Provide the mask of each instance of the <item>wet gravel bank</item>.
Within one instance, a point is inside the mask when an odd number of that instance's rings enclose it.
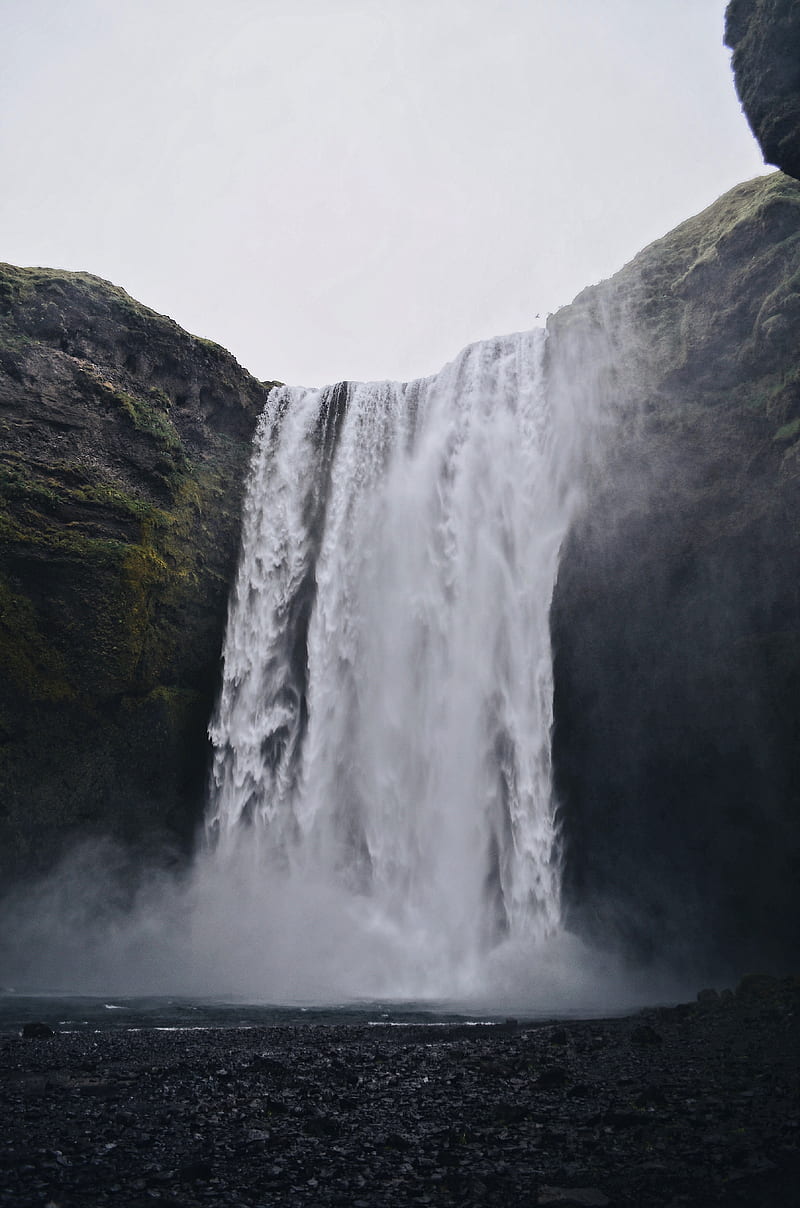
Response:
[[[800,982],[750,978],[732,995],[705,994],[696,1004],[645,1012],[628,1019],[473,1027],[374,1027],[346,1025],[173,1032],[129,1032],[0,1038],[1,1206],[76,1208],[112,1204],[126,1208],[297,1205],[369,1208],[374,1205],[630,1206],[789,1205],[800,1203]]]

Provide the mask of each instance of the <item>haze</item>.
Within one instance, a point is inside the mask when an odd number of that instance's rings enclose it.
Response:
[[[108,0],[5,0],[0,135],[0,260],[94,272],[195,333],[225,345],[257,377],[309,384],[346,378],[409,378],[433,372],[474,339],[529,327],[738,182],[763,171],[760,154],[739,108],[722,38],[725,0],[384,0],[142,0],[125,6]]]

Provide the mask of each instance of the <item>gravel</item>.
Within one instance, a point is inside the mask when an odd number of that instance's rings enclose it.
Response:
[[[0,1037],[2,1149],[0,1156],[0,1206],[80,1208],[110,1204],[127,1208],[306,1205],[370,1208],[383,1205],[628,1206],[707,1208],[712,1205],[787,1206],[800,1203],[800,979],[747,978],[733,994],[704,991],[697,1002],[622,1019],[476,1026],[380,1027],[351,1024],[164,1031],[38,1034]]]

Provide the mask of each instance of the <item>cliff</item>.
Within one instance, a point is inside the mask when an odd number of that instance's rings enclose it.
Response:
[[[725,44],[733,50],[732,63],[737,92],[752,130],[761,147],[766,162],[776,166],[795,178],[800,178],[800,9],[794,0],[732,0],[726,11]]]
[[[20,873],[49,863],[67,837],[103,832],[133,843],[187,845],[200,815],[207,765],[206,727],[215,694],[228,591],[237,556],[240,501],[252,433],[268,389],[245,373],[230,354],[138,304],[121,289],[90,275],[0,266],[0,874]]]
[[[779,173],[740,186],[646,250],[612,279],[586,291],[549,321],[548,374],[581,431],[583,494],[562,555],[552,614],[555,673],[554,764],[565,859],[565,906],[573,928],[636,954],[735,968],[793,965],[800,940],[800,841],[796,795],[800,764],[800,184]],[[107,283],[88,275],[2,266],[0,281],[0,874],[23,873],[50,862],[68,838],[104,832],[155,849],[188,847],[202,813],[208,754],[206,727],[215,697],[227,598],[238,551],[240,505],[252,433],[269,387],[250,378],[223,349],[191,336]]]
[[[586,291],[550,320],[550,372],[556,389],[582,392],[577,404],[586,424],[595,416],[586,494],[563,553],[553,610],[555,685],[554,759],[566,857],[565,893],[569,916],[577,928],[630,946],[637,954],[718,961],[721,968],[793,965],[800,941],[800,832],[796,789],[800,781],[800,240],[800,184],[777,173],[740,186],[643,252],[614,278]]]

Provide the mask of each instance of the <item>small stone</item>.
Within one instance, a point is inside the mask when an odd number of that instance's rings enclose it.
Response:
[[[653,1086],[647,1086],[642,1089],[635,1100],[635,1105],[640,1108],[653,1107],[662,1107],[666,1105],[667,1100],[665,1094],[660,1088]]]
[[[400,1151],[406,1151],[411,1148],[411,1144],[407,1137],[398,1132],[390,1132],[385,1138],[384,1144],[388,1148]]]
[[[521,1123],[529,1117],[529,1110],[525,1105],[500,1101],[494,1105],[492,1112],[494,1121],[502,1125],[512,1125]]]
[[[539,1206],[562,1206],[562,1208],[606,1208],[612,1201],[601,1191],[594,1188],[568,1188],[543,1186],[539,1192],[537,1202]]]
[[[605,1123],[614,1128],[622,1129],[634,1126],[641,1123],[641,1113],[635,1111],[618,1109],[614,1109],[607,1111],[604,1117]]]
[[[43,1022],[37,1021],[24,1024],[21,1031],[21,1037],[28,1038],[39,1039],[53,1037],[55,1034],[54,1030]]]
[[[644,1024],[636,1027],[631,1034],[631,1044],[642,1047],[660,1045],[663,1043],[663,1039],[659,1033],[650,1025]]]
[[[270,1133],[261,1129],[251,1128],[247,1134],[247,1140],[250,1142],[267,1142],[270,1138]]]
[[[735,991],[736,997],[749,1000],[763,1000],[773,997],[779,989],[779,982],[777,978],[766,974],[753,973],[743,977]]]
[[[543,1072],[536,1081],[535,1085],[538,1089],[545,1090],[552,1090],[559,1089],[565,1086],[568,1076],[566,1069],[559,1067],[551,1067]]]
[[[341,1130],[338,1121],[333,1117],[325,1115],[321,1113],[311,1113],[304,1123],[304,1129],[309,1135],[321,1138],[337,1137]]]
[[[210,1162],[206,1160],[202,1159],[184,1164],[179,1171],[179,1177],[182,1181],[187,1182],[207,1181],[212,1176],[212,1166]]]

